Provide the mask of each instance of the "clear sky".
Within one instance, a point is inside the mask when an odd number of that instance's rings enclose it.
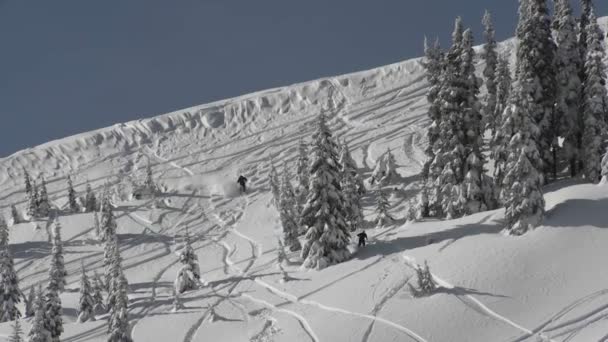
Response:
[[[424,35],[440,38],[447,45],[454,17],[461,15],[466,25],[473,27],[477,40],[481,35],[480,20],[485,8],[493,12],[499,40],[512,36],[517,19],[517,0],[253,0],[27,0],[0,0],[0,156],[6,156],[18,150],[77,133],[268,88],[371,68],[421,55]],[[608,15],[608,1],[595,1],[599,16]]]

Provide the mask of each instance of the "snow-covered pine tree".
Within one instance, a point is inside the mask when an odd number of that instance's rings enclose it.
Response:
[[[31,286],[27,297],[25,300],[25,315],[24,315],[26,318],[33,317],[35,313],[35,305],[36,295],[34,286]]]
[[[37,217],[38,217],[38,202],[39,204],[38,188],[35,182],[35,180],[32,184],[31,190],[28,196],[27,201],[27,214],[30,220],[32,220]]]
[[[350,150],[345,140],[341,146],[340,156],[339,161],[341,168],[342,173],[350,172],[352,176],[355,183],[356,189],[359,195],[363,195],[366,191],[365,186],[363,180],[358,171],[357,165],[351,155]]]
[[[13,223],[14,224],[12,225],[21,223],[21,217],[15,205],[11,205],[11,218]]]
[[[115,246],[111,250],[112,254],[110,258],[109,273],[108,288],[107,307],[110,312],[114,312],[116,303],[117,297],[121,295],[121,291],[120,287],[122,286],[121,281],[122,281],[121,277],[123,277],[122,260],[118,243],[117,237],[114,236],[112,245]]]
[[[456,201],[463,206],[456,209],[457,213],[472,214],[487,210],[495,200],[487,197],[492,193],[490,183],[485,181],[485,172],[484,167],[485,159],[482,153],[483,141],[482,115],[480,111],[481,105],[478,98],[480,84],[475,73],[473,41],[472,31],[468,29],[463,32],[462,61],[462,74],[466,92],[465,101],[461,104],[464,108],[464,132],[462,144],[465,150],[464,163],[464,179],[458,180],[462,184],[460,194],[462,201]],[[494,107],[496,100],[494,93],[491,100]],[[495,82],[494,75],[491,82]],[[495,84],[491,86],[495,88]]]
[[[571,176],[575,176],[579,173],[578,166],[580,159],[579,151],[581,142],[582,117],[579,113],[581,98],[582,85],[579,75],[581,66],[580,49],[577,36],[577,26],[569,0],[556,0],[555,5],[553,27],[557,46],[556,59],[556,78],[557,86],[555,111],[558,119],[557,135],[564,138],[562,152],[564,160],[569,161]]]
[[[295,191],[297,207],[298,221],[300,220],[301,214],[307,198],[309,190],[309,183],[310,173],[309,166],[308,149],[307,145],[304,140],[300,139],[298,147],[298,158],[296,164],[296,186]]]
[[[555,105],[556,87],[555,57],[556,47],[552,38],[551,21],[547,4],[547,0],[525,0],[521,4],[528,3],[528,15],[524,17],[524,21],[519,37],[519,43],[517,51],[519,79],[522,87],[533,101],[534,109],[529,111],[540,133],[535,137],[537,146],[543,162],[540,167],[545,176],[542,181],[557,178],[559,148],[558,141],[558,130],[560,119],[554,109]]]
[[[495,110],[488,124],[492,134],[492,147],[494,147],[494,143],[497,132],[497,128],[500,127],[502,115],[507,105],[510,93],[512,81],[508,55],[499,57],[497,67],[497,84],[496,105]]]
[[[435,156],[430,168],[430,176],[434,181],[432,189],[429,193],[429,206],[431,215],[450,218],[462,214],[455,211],[460,206],[455,203],[458,198],[458,186],[464,178],[465,147],[463,146],[464,136],[464,123],[465,109],[462,105],[468,102],[469,88],[462,71],[463,45],[463,28],[461,18],[456,18],[453,36],[453,44],[445,57],[441,88],[438,95],[439,107],[441,118],[439,129],[439,137],[434,146]]]
[[[93,286],[93,296],[94,304],[94,311],[96,314],[105,313],[105,307],[103,295],[104,287],[103,283],[97,271],[94,271]]]
[[[585,77],[585,72],[584,61],[586,60],[587,52],[587,35],[586,28],[590,21],[590,16],[592,11],[594,7],[592,0],[580,0],[581,6],[581,13],[580,17],[578,21],[579,25],[578,30],[579,34],[579,38],[580,58],[582,62],[580,68],[579,77],[584,83]]]
[[[346,171],[343,175],[341,182],[342,191],[344,196],[344,205],[347,212],[346,218],[348,227],[351,232],[356,231],[361,225],[363,221],[363,217],[361,205],[361,195],[357,189],[357,185],[352,173]]]
[[[8,342],[24,342],[23,336],[22,338],[23,333],[20,321],[19,319],[16,319],[12,327],[13,330],[11,335],[8,340]]]
[[[484,29],[484,33],[485,43],[483,47],[483,58],[486,64],[483,73],[485,80],[486,90],[487,90],[482,113],[483,113],[483,128],[494,129],[494,118],[497,102],[497,63],[498,65],[497,43],[495,37],[495,31],[490,12],[486,11],[483,17],[482,22]]]
[[[44,327],[50,334],[49,342],[59,342],[61,334],[63,333],[62,304],[59,294],[62,287],[63,287],[61,278],[58,269],[56,259],[53,257],[51,261],[49,276],[49,282],[44,294]]]
[[[107,301],[109,304],[109,297],[112,290],[113,281],[114,277],[113,273],[113,264],[115,263],[114,258],[119,248],[118,239],[116,235],[108,238],[104,245],[104,270],[105,274],[103,279],[105,288],[108,293]]]
[[[394,219],[389,213],[390,204],[387,195],[385,191],[379,189],[378,193],[376,210],[377,216],[374,222],[378,227],[384,226],[384,225],[392,223]]]
[[[128,311],[128,301],[127,290],[128,284],[124,274],[121,273],[118,282],[115,305],[112,310],[109,322],[109,333],[108,342],[131,342],[133,341],[130,334]]]
[[[41,180],[40,181],[40,185],[38,188],[39,191],[37,207],[37,213],[39,217],[48,217],[50,212],[50,206],[46,184],[46,182],[43,176],[40,176]]]
[[[198,261],[198,257],[191,245],[190,236],[187,229],[184,240],[185,245],[179,255],[179,261],[184,265],[179,271],[175,282],[175,286],[178,293],[182,293],[186,291],[195,289],[200,283],[200,269]]]
[[[27,197],[31,196],[33,192],[32,181],[30,176],[26,169],[25,168],[23,169],[24,175],[24,181],[26,197]]]
[[[102,200],[102,212],[100,225],[101,231],[100,241],[104,242],[116,235],[117,224],[113,212],[113,207],[110,201],[109,196],[104,196]]]
[[[428,113],[431,124],[427,130],[428,147],[425,149],[426,159],[422,171],[422,176],[424,183],[433,183],[435,179],[429,179],[429,169],[435,157],[434,152],[434,147],[435,143],[439,137],[439,128],[441,117],[439,110],[438,96],[441,85],[444,58],[438,38],[432,46],[428,44],[426,37],[425,38],[424,44],[425,56],[423,64],[426,70],[426,77],[429,83],[429,90],[427,94],[427,101],[430,105]],[[425,209],[428,213],[428,208]]]
[[[14,268],[14,262],[11,254],[9,250],[8,235],[8,229],[2,217],[0,217],[0,296],[0,322],[12,321],[21,317],[21,313],[17,307],[20,302],[23,295],[19,287],[19,283],[17,274]]]
[[[302,250],[301,255],[304,260],[303,267],[320,269],[346,260],[351,257],[348,248],[350,238],[345,218],[346,212],[340,181],[340,172],[336,144],[327,125],[325,116],[321,113],[318,118],[317,125],[313,138],[312,158],[310,168],[311,173],[310,190],[302,215],[302,224],[308,227],[306,235],[306,242]]]
[[[95,312],[94,308],[96,304],[92,295],[92,288],[88,277],[83,266],[82,269],[82,273],[80,285],[80,294],[78,316],[77,322],[81,323],[89,321],[95,321]]]
[[[88,183],[87,182],[86,191],[85,203],[86,211],[89,212],[96,212],[98,207],[97,204],[97,199],[95,194],[92,189],[90,184]]]
[[[284,244],[291,252],[301,250],[301,245],[298,239],[298,235],[299,229],[297,221],[296,207],[296,203],[294,191],[290,181],[291,177],[287,164],[284,162],[283,171],[283,175],[280,186],[279,213],[283,231],[283,238]]]
[[[587,39],[587,53],[585,57],[585,82],[583,90],[583,122],[582,149],[583,173],[586,179],[590,182],[597,182],[600,178],[601,170],[602,146],[602,135],[606,128],[606,124],[605,120],[608,112],[608,97],[606,89],[606,68],[603,60],[606,55],[605,48],[603,44],[603,33],[599,27],[593,9],[591,9],[585,30]]]
[[[376,164],[371,176],[371,184],[377,183],[381,185],[388,183],[396,177],[396,165],[394,156],[388,147],[387,150],[384,154],[380,156],[376,162]]]
[[[41,288],[39,288],[36,295],[35,304],[35,312],[33,321],[27,336],[27,342],[47,342],[51,341],[51,335],[50,331],[46,329],[45,322],[45,305],[44,296]]]
[[[279,177],[273,162],[271,159],[270,165],[269,180],[269,184],[270,188],[273,198],[273,202],[276,208],[279,209],[280,207],[280,182]]]
[[[79,212],[80,208],[77,202],[77,196],[73,186],[73,183],[71,178],[68,174],[67,180],[68,190],[68,200],[70,211],[70,212],[75,213]]]
[[[53,242],[51,254],[51,266],[49,276],[53,278],[53,280],[57,287],[59,293],[63,292],[65,288],[67,272],[65,266],[63,252],[63,248],[61,234],[61,224],[57,218],[54,223],[53,236]]]

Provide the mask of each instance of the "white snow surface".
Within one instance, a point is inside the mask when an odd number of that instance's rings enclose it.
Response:
[[[97,191],[107,184],[119,193],[128,191],[127,179],[142,177],[149,160],[164,194],[157,200],[130,201],[127,196],[115,196],[120,246],[129,287],[129,311],[134,341],[252,341],[362,341],[468,341],[608,341],[608,247],[608,187],[565,181],[546,188],[547,216],[543,226],[519,238],[502,235],[504,210],[490,211],[451,221],[403,222],[407,202],[415,192],[414,182],[424,159],[427,85],[419,58],[375,69],[273,89],[65,138],[16,153],[0,161],[0,209],[8,216],[11,203],[24,210],[23,168],[35,176],[44,172],[53,206],[63,209],[67,203],[66,176],[71,175],[80,196],[88,180]],[[282,268],[289,274],[286,283],[276,263],[279,228],[278,214],[271,203],[267,177],[271,159],[281,171],[282,161],[288,161],[293,172],[299,138],[310,139],[316,116],[324,110],[336,136],[346,139],[364,176],[369,176],[376,158],[390,147],[396,158],[400,178],[384,188],[391,192],[391,214],[398,219],[393,225],[367,230],[371,244],[356,251],[351,260],[320,271],[300,270],[298,253],[288,255],[289,261]],[[81,264],[102,274],[103,248],[92,239],[93,214],[62,214],[61,218],[69,289],[62,296],[65,330],[62,341],[106,341],[107,316],[98,316],[97,322],[76,323]],[[45,228],[48,222],[42,220],[38,231],[31,222],[11,226],[11,247],[22,290],[46,282],[50,250]],[[179,268],[177,255],[187,228],[200,263],[203,287],[180,296],[185,308],[172,313],[172,285]],[[429,297],[413,298],[407,283],[415,285],[415,268],[427,260],[440,289]],[[363,200],[367,222],[374,220],[374,189]],[[250,192],[240,196],[235,182],[240,173],[249,178]],[[9,323],[0,324],[0,341],[12,332]],[[502,44],[501,50],[513,53],[513,39]],[[22,324],[27,332],[31,323],[27,318]],[[602,18],[602,27],[608,26],[608,18]]]

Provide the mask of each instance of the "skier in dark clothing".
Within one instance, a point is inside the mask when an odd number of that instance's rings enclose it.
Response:
[[[362,232],[358,234],[357,235],[359,239],[359,241],[358,246],[361,247],[366,245],[367,234],[366,234],[365,231]]]
[[[246,182],[248,181],[247,178],[241,175],[240,175],[237,181],[241,188],[241,192],[246,192]]]

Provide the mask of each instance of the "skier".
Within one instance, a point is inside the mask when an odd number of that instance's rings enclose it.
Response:
[[[360,232],[362,233],[357,234],[357,235],[359,239],[358,246],[361,247],[366,245],[366,239],[368,238],[366,233],[365,232],[365,231]]]
[[[248,181],[247,178],[242,175],[240,175],[237,181],[241,188],[241,192],[246,192],[246,182]]]

